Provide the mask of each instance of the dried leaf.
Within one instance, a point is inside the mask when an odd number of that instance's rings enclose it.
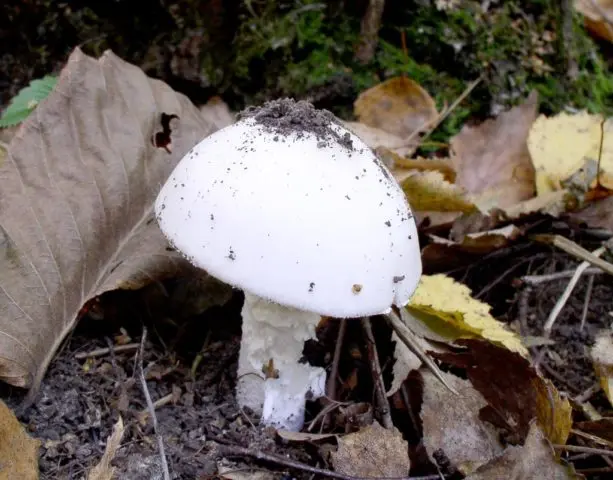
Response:
[[[577,173],[586,178],[587,184],[581,188],[585,191],[595,184],[601,139],[603,143],[600,167],[600,179],[606,186],[611,186],[611,175],[613,175],[613,121],[609,118],[601,128],[602,117],[584,111],[574,114],[564,112],[552,117],[541,115],[535,121],[529,134],[528,145],[536,171],[536,183],[538,195],[564,188],[562,183]],[[579,177],[572,182],[578,187]],[[588,175],[581,173],[581,169],[587,169]]]
[[[455,183],[456,173],[450,159],[446,158],[433,158],[433,159],[421,157],[413,158],[407,158],[388,148],[380,146],[375,149],[375,152],[384,163],[392,170],[397,169],[399,170],[398,176],[402,176],[402,170],[432,171],[439,171],[443,176],[445,181]]]
[[[608,331],[604,331],[597,336],[595,343],[591,349],[591,355],[596,374],[599,380],[602,389],[610,403],[613,407],[613,334]]]
[[[159,188],[181,157],[202,138],[212,132],[212,128],[185,96],[176,93],[162,82],[148,78],[140,69],[107,52],[98,61],[76,49],[71,55],[54,91],[31,115],[11,142],[9,156],[0,170],[0,242],[3,251],[0,275],[0,378],[14,385],[36,387],[56,349],[73,326],[78,311],[86,301],[106,291],[118,288],[138,288],[153,280],[185,271],[189,264],[169,249],[155,222],[153,204]],[[172,154],[154,146],[152,139],[158,129],[162,113],[177,115],[176,124],[171,126]]]
[[[394,331],[392,334],[392,341],[395,342],[394,355],[395,360],[392,373],[393,377],[391,385],[386,394],[390,396],[397,392],[411,372],[418,369],[422,366],[422,362],[402,341]],[[416,334],[415,339],[419,344],[424,352],[431,351],[441,351],[440,347],[436,347],[426,339],[427,335],[421,335],[422,331],[412,331]]]
[[[354,112],[359,121],[369,126],[380,129],[404,139],[410,136],[415,132],[425,130],[437,119],[438,115],[435,102],[425,90],[414,81],[406,77],[393,77],[361,93],[354,104]]]
[[[17,419],[12,411],[0,399],[0,480],[10,480],[14,479],[27,480],[35,480],[39,478],[38,455],[40,444],[39,440],[31,438]]]
[[[556,461],[550,446],[537,426],[533,424],[523,446],[510,446],[506,448],[503,454],[482,466],[466,478],[466,480],[522,479],[569,480],[579,478],[570,467],[563,466]]]
[[[319,433],[321,434],[306,432],[302,432],[290,431],[281,429],[277,429],[276,432],[278,436],[284,440],[294,442],[311,442],[323,440],[331,439],[337,436],[336,434],[329,433],[331,434]]]
[[[401,433],[395,428],[385,429],[375,421],[372,425],[364,428],[357,432],[339,438],[337,452],[331,452],[331,458],[335,471],[342,474],[359,477],[403,477],[409,474],[410,464],[408,452],[408,442],[404,440]]]
[[[529,355],[519,337],[490,315],[490,306],[471,297],[471,290],[466,286],[456,282],[451,278],[441,274],[435,275],[422,275],[420,282],[407,308],[430,329],[451,341],[461,338],[482,338],[525,356]]]
[[[407,143],[404,139],[380,129],[358,122],[342,122],[344,127],[351,131],[363,141],[373,150],[379,147],[384,147],[395,151],[403,147]]]
[[[594,228],[602,228],[613,232],[613,197],[609,197],[589,204],[584,208],[575,212],[569,213],[569,219],[574,222],[581,225],[585,224],[589,227]]]
[[[124,424],[121,415],[115,424],[111,435],[107,440],[105,451],[99,463],[92,468],[89,473],[87,479],[90,480],[112,480],[115,474],[116,467],[111,466],[112,459],[113,460],[118,449],[120,447],[124,432]]]
[[[613,28],[611,25],[611,19],[613,19],[613,0],[575,0],[575,9],[579,12],[584,15],[585,26],[594,34],[609,42],[613,42]]]
[[[424,445],[431,460],[436,463],[434,453],[440,450],[451,463],[465,475],[472,472],[481,465],[493,459],[503,451],[494,428],[479,418],[479,411],[488,404],[480,393],[467,381],[450,374],[442,373],[446,380],[460,395],[455,395],[446,388],[431,372],[424,369],[421,373],[424,381],[423,403],[421,412]]]
[[[218,96],[214,96],[207,101],[207,103],[199,107],[199,109],[204,119],[210,124],[211,124],[214,130],[219,130],[234,123],[236,119],[235,114],[231,112],[227,104]]]
[[[456,184],[470,193],[472,198],[482,211],[488,211],[492,208],[505,208],[534,196],[534,169],[526,143],[531,126],[537,115],[537,96],[534,91],[523,104],[503,113],[496,119],[487,121],[476,127],[465,126],[451,141],[452,158],[457,174]]]
[[[562,397],[551,381],[540,377],[533,379],[533,384],[536,394],[536,416],[539,425],[552,444],[566,445],[572,425],[572,408],[568,399]]]
[[[528,360],[511,351],[480,340],[461,340],[457,342],[467,347],[467,351],[460,353],[431,353],[435,358],[459,368],[465,369],[468,378],[477,391],[481,393],[490,405],[481,411],[481,418],[507,430],[516,443],[521,443],[527,437],[531,424],[535,419],[540,429],[548,436],[550,441],[564,443],[568,437],[572,421],[570,404],[567,399],[563,399],[551,383],[539,376]]]
[[[396,169],[392,172],[395,178],[401,186],[412,209],[416,211],[459,212],[472,212],[476,210],[475,205],[467,198],[463,189],[445,180],[443,174],[438,171],[425,171],[421,172],[413,170]]]

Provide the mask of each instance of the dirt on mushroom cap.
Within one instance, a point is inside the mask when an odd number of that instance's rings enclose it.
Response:
[[[239,119],[253,118],[255,122],[266,130],[284,137],[294,133],[299,139],[308,133],[315,136],[320,147],[330,146],[331,143],[335,143],[352,152],[354,151],[353,142],[349,133],[341,134],[331,126],[343,127],[337,119],[330,111],[324,109],[320,110],[316,109],[307,101],[296,101],[290,98],[283,98],[267,102],[258,107],[249,107],[238,115]]]

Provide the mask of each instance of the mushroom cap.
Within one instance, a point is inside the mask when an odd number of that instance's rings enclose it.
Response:
[[[422,270],[416,226],[404,193],[389,171],[366,144],[346,129],[327,111],[315,110],[309,103],[283,99],[247,112],[235,123],[206,137],[180,161],[161,190],[155,204],[155,212],[161,229],[172,245],[193,264],[225,282],[276,303],[333,317],[350,318],[389,312],[392,304],[403,306],[408,302],[418,283]]]

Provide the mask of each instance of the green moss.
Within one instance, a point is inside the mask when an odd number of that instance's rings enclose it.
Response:
[[[77,43],[88,53],[99,56],[108,47],[130,62],[145,65],[148,73],[160,77],[198,102],[219,93],[236,109],[282,95],[305,98],[346,118],[351,116],[355,98],[362,91],[392,76],[406,75],[420,83],[434,97],[439,107],[452,103],[472,81],[482,75],[482,82],[436,131],[432,140],[445,141],[469,119],[481,119],[521,102],[534,88],[540,93],[542,112],[553,113],[569,107],[610,114],[613,97],[613,78],[595,43],[585,32],[580,15],[573,18],[571,45],[562,39],[562,20],[559,0],[548,0],[491,2],[487,11],[483,13],[480,0],[464,0],[456,10],[438,11],[433,3],[420,0],[387,0],[375,56],[366,65],[356,60],[354,53],[360,41],[360,24],[367,1],[349,2],[338,0],[213,0],[206,2],[183,0],[140,11],[126,0],[93,5],[75,0],[56,5],[46,0],[36,0],[28,10],[8,4],[0,8],[12,24],[26,27],[12,30],[5,43],[15,49],[2,73],[9,79],[12,71],[36,64],[36,68],[8,91],[52,70]],[[569,57],[577,65],[574,77],[567,74]]]

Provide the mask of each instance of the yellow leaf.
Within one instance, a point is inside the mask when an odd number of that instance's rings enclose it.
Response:
[[[466,286],[456,282],[451,278],[441,274],[436,275],[423,275],[417,288],[408,306],[412,313],[427,324],[429,328],[451,340],[462,338],[481,338],[525,356],[529,353],[519,337],[490,315],[490,306],[471,297],[471,290]]]
[[[604,137],[601,128],[602,117],[598,115],[592,115],[584,111],[574,114],[569,114],[564,112],[549,118],[543,115],[539,116],[533,125],[528,138],[528,146],[536,172],[536,182],[538,195],[562,189],[562,182],[575,174],[586,165],[588,161],[594,162],[598,160],[601,137],[603,141],[601,160],[601,181],[611,187],[610,177],[613,173],[613,122],[609,118],[604,124]]]
[[[533,383],[536,394],[536,415],[538,424],[545,435],[551,443],[563,445],[566,444],[572,425],[572,408],[567,398],[562,398],[559,392],[549,380],[539,376],[534,379]]]
[[[407,77],[394,77],[361,93],[354,104],[354,111],[360,122],[370,126],[375,127],[402,138],[410,137],[414,132],[426,130],[429,125],[433,123],[438,116],[435,103],[428,93],[417,83]]]
[[[602,389],[610,403],[613,407],[613,337],[609,332],[604,332],[597,337],[594,345],[591,350],[591,355],[595,370],[600,382]]]
[[[440,171],[421,171],[414,170],[396,169],[392,173],[401,186],[412,209],[416,211],[459,212],[472,212],[476,210],[475,206],[466,196],[465,191],[461,188],[453,184],[446,181],[443,175]]]

